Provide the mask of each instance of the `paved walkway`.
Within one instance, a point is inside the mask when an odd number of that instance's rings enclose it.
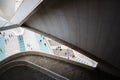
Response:
[[[6,57],[10,56],[16,53],[20,52],[19,49],[19,45],[18,40],[14,33],[13,33],[9,30],[7,31],[6,32],[6,36],[5,37],[6,41],[5,48],[6,53]],[[9,35],[12,34],[14,36],[10,38]]]
[[[41,35],[36,33],[35,35],[37,40],[37,42],[39,45],[40,51],[46,53],[50,53],[48,47],[48,46],[44,37],[44,36]]]
[[[25,50],[28,51],[40,51],[39,44],[37,43],[35,35],[34,36],[35,33],[31,31],[25,29],[23,37],[24,38]]]
[[[5,57],[5,42],[4,37],[0,36],[0,60],[3,60]]]
[[[48,47],[48,45],[45,38],[43,38],[45,37],[41,35],[33,32],[29,30],[25,29],[23,33],[24,34],[16,35],[14,34],[18,34],[22,32],[18,29],[20,28],[15,29],[7,30],[3,32],[2,31],[2,35],[4,32],[3,38],[1,38],[0,43],[1,44],[0,47],[5,50],[1,50],[4,51],[4,56],[1,52],[0,58],[1,56],[1,59],[5,59],[3,58],[8,57],[17,53],[27,51],[38,51],[46,53],[48,53],[49,55],[50,51]],[[6,38],[5,39],[5,40],[2,39]],[[2,42],[3,41],[5,42]]]

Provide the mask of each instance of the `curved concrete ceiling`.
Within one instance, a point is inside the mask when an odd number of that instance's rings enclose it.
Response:
[[[78,47],[83,50],[99,58],[104,61],[109,63],[120,70],[120,32],[120,8],[119,10],[120,5],[119,1],[115,0],[108,0],[110,1],[104,0],[105,1],[101,0],[68,0],[70,1],[62,0],[54,0],[50,1],[45,1],[42,6],[40,4],[39,8],[41,8],[27,20],[25,24],[26,25],[51,35],[62,40],[67,42]]]

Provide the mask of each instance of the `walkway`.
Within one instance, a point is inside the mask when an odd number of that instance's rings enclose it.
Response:
[[[40,51],[45,53],[49,53],[48,45],[45,40],[44,36],[41,35],[36,33],[35,35],[40,48]]]
[[[0,61],[4,59],[5,57],[5,42],[4,37],[0,36]]]

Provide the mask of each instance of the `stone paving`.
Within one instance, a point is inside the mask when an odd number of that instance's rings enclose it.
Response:
[[[8,57],[17,53],[27,51],[39,51],[47,53],[49,53],[49,50],[46,50],[48,46],[47,45],[45,41],[43,41],[40,45],[38,41],[39,40],[42,38],[36,38],[36,33],[33,32],[28,30],[24,29],[24,31],[21,35],[21,31],[18,29],[14,30],[16,29],[12,29],[10,30],[3,31],[1,32],[2,34],[0,35],[4,36],[5,42],[5,52],[2,54],[5,54],[5,57]],[[19,34],[20,32],[20,36]],[[46,45],[44,45],[45,43]]]
[[[3,44],[2,42],[1,44],[5,45],[5,50],[3,49],[4,47],[0,48],[5,52],[1,53],[3,55],[0,55],[0,60],[5,59],[3,58],[8,57],[12,55],[20,52],[29,51],[38,51],[54,55],[65,58],[84,64],[94,67],[96,67],[97,63],[93,60],[89,58],[74,50],[70,48],[55,41],[53,41],[53,40],[43,36],[43,35],[38,34],[29,30],[21,28],[18,28],[14,29],[8,30],[1,32],[1,33],[4,38],[5,38],[5,43]]]

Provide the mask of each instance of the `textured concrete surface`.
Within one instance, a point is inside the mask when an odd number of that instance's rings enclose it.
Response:
[[[19,80],[23,79],[21,80],[27,80],[25,79],[30,80],[70,80],[62,76],[47,69],[42,67],[30,62],[26,61],[13,61],[11,62],[10,62],[6,64],[1,66],[0,69],[1,73],[0,71],[0,80]],[[4,68],[6,69],[3,69]]]
[[[8,62],[16,60],[22,60],[29,61],[33,63],[41,66],[50,70],[63,76],[71,80],[89,80],[87,79],[92,80],[104,80],[108,79],[109,80],[117,80],[116,78],[111,76],[112,75],[105,74],[107,73],[97,71],[91,68],[81,64],[79,64],[73,61],[70,61],[66,59],[50,55],[42,53],[36,52],[23,52],[25,53],[17,54],[8,58],[0,63],[0,65],[6,64]]]
[[[46,76],[46,75],[39,72],[28,67],[22,66],[24,67],[16,67],[11,69],[4,73],[5,74],[0,75],[0,79],[3,80],[27,80],[25,79],[30,80],[56,80],[51,78],[52,77]]]
[[[40,5],[38,10],[27,20],[25,24],[29,26],[34,28],[51,35],[67,42],[78,47],[82,50],[89,52],[87,53],[83,53],[90,57],[96,59],[96,58],[92,57],[95,56],[113,65],[115,69],[116,68],[119,68],[119,69],[117,69],[115,74],[116,75],[120,74],[117,71],[119,71],[120,73],[120,56],[119,52],[120,52],[120,27],[119,21],[120,19],[120,8],[119,10],[120,5],[120,1],[116,0],[71,0],[67,1],[69,0],[44,0],[44,4]],[[107,68],[101,67],[102,65],[100,64],[101,69],[110,73],[114,73],[113,69],[109,70]]]

